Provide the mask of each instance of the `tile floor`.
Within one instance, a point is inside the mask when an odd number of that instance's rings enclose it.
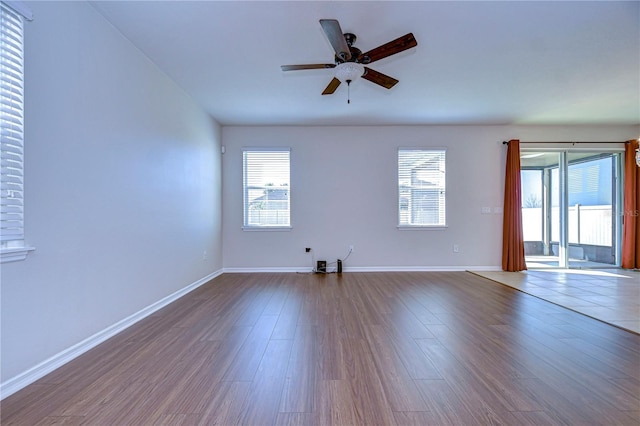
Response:
[[[531,269],[527,271],[517,272],[491,271],[473,272],[477,275],[499,282],[540,298],[594,318],[631,331],[640,334],[640,271],[634,270],[610,269],[587,270],[561,269]]]

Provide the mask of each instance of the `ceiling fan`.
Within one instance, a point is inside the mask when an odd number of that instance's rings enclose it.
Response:
[[[330,69],[335,68],[335,76],[322,93],[322,95],[333,94],[343,81],[349,85],[354,79],[361,77],[390,90],[398,81],[398,80],[365,66],[373,62],[398,53],[418,45],[413,33],[407,34],[364,53],[359,49],[353,46],[357,37],[351,33],[343,33],[338,21],[334,19],[321,19],[320,23],[327,38],[335,51],[335,63],[325,64],[281,65],[283,71],[318,69]]]

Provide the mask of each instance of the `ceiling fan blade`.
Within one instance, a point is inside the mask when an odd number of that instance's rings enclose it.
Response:
[[[334,77],[322,93],[322,95],[326,95],[333,94],[342,82],[340,80]]]
[[[405,35],[362,54],[358,58],[358,62],[367,57],[371,60],[367,63],[370,63],[398,53],[413,47],[417,46],[417,42],[412,32]]]
[[[335,68],[336,64],[305,64],[303,65],[282,65],[281,67],[282,71],[302,70],[315,69],[322,69]]]
[[[391,89],[391,88],[400,81],[393,78],[374,70],[364,66],[365,71],[362,78],[370,81],[383,87],[387,89]]]
[[[338,21],[334,19],[321,19],[320,23],[337,56],[343,60],[347,60],[351,58],[351,54]]]

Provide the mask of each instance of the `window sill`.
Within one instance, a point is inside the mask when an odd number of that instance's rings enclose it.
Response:
[[[251,226],[243,226],[242,229],[244,231],[251,231],[249,232],[256,231],[277,231],[275,232],[291,231],[293,227],[289,226],[271,226],[267,227]]]
[[[445,225],[441,226],[440,225],[436,226],[432,226],[410,225],[399,225],[398,224],[397,229],[403,231],[410,231],[414,230],[423,231],[421,230],[430,231],[440,231],[445,230],[449,227]]]
[[[5,263],[24,260],[30,252],[36,249],[32,247],[17,247],[15,248],[8,248],[0,249],[0,263]]]

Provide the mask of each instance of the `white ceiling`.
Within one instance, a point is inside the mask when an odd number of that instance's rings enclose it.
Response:
[[[194,1],[91,1],[97,10],[223,125],[520,124],[640,124],[640,2],[586,1],[459,2],[333,1]],[[350,85],[351,104],[347,104],[347,87],[343,83],[333,95],[320,95],[333,76],[332,69],[281,72],[280,64],[332,63],[334,53],[319,24],[321,18],[338,19],[344,32],[354,32],[358,38],[355,45],[364,52],[412,31],[419,46],[368,65],[401,81],[389,91],[361,78]]]

